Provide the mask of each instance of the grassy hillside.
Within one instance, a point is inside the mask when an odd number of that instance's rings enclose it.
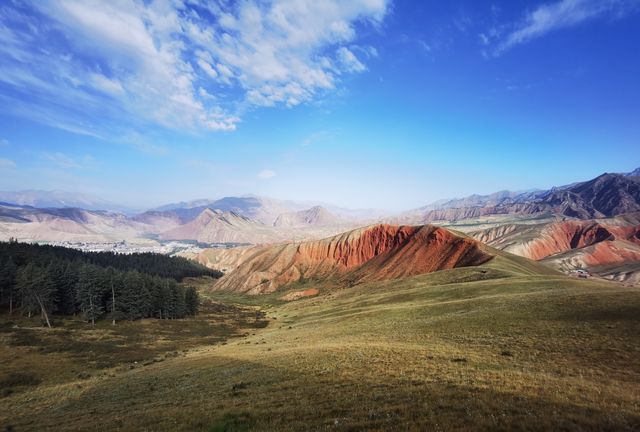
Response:
[[[320,296],[284,304],[275,297],[250,297],[252,304],[263,301],[269,324],[266,328],[254,329],[224,345],[203,345],[198,349],[142,367],[114,369],[88,378],[44,381],[0,399],[0,425],[12,425],[15,430],[87,430],[99,425],[102,430],[297,430],[322,429],[453,430],[457,429],[580,430],[632,430],[640,428],[640,290],[611,283],[580,280],[553,274],[535,275],[527,261],[515,262],[506,257],[477,268],[460,268],[401,280],[373,283],[344,289],[323,287]],[[211,294],[228,301],[235,299],[230,294]],[[11,353],[3,350],[1,365]],[[52,367],[59,360],[50,356]]]

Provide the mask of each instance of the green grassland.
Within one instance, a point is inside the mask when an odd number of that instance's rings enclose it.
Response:
[[[0,425],[15,430],[268,430],[640,430],[640,289],[607,282],[568,278],[530,261],[503,254],[481,267],[449,270],[401,280],[372,283],[345,288],[309,281],[289,289],[318,287],[321,295],[288,303],[278,300],[282,293],[253,297],[207,291],[206,282],[200,288],[220,309],[193,320],[126,322],[120,331],[103,322],[93,337],[79,323],[70,323],[59,330],[34,330],[24,341],[18,330],[3,324],[0,357],[0,379],[14,386],[14,391],[0,398]],[[50,339],[68,331],[71,345],[82,339],[83,349],[52,349]],[[14,375],[18,372],[35,375],[34,379]],[[113,356],[113,362],[100,363],[100,359]],[[227,324],[217,328],[218,318]]]

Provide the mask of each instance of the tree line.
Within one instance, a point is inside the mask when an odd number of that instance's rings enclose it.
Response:
[[[218,278],[222,274],[183,258],[147,253],[126,255],[107,252],[86,252],[55,246],[10,242],[0,242],[0,310],[32,316],[39,313],[44,323],[51,327],[51,316],[55,314],[64,315],[81,314],[89,322],[95,324],[96,320],[108,315],[113,323],[123,319],[132,320],[149,317],[164,319],[174,319],[197,314],[200,299],[195,288],[182,286],[179,282],[186,277],[209,276]]]

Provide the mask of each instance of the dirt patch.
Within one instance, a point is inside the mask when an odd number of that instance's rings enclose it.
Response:
[[[301,291],[295,291],[287,294],[279,298],[282,300],[285,301],[292,301],[297,300],[302,298],[315,296],[319,294],[319,290],[314,288],[310,289],[308,289]]]

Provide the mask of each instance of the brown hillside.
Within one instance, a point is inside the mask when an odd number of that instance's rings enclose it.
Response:
[[[259,247],[236,269],[221,279],[215,288],[253,294],[272,292],[285,285],[305,279],[332,280],[352,283],[406,277],[440,270],[482,264],[493,257],[482,250],[475,240],[458,236],[444,229],[433,226],[396,226],[383,224],[359,229],[321,240]]]

